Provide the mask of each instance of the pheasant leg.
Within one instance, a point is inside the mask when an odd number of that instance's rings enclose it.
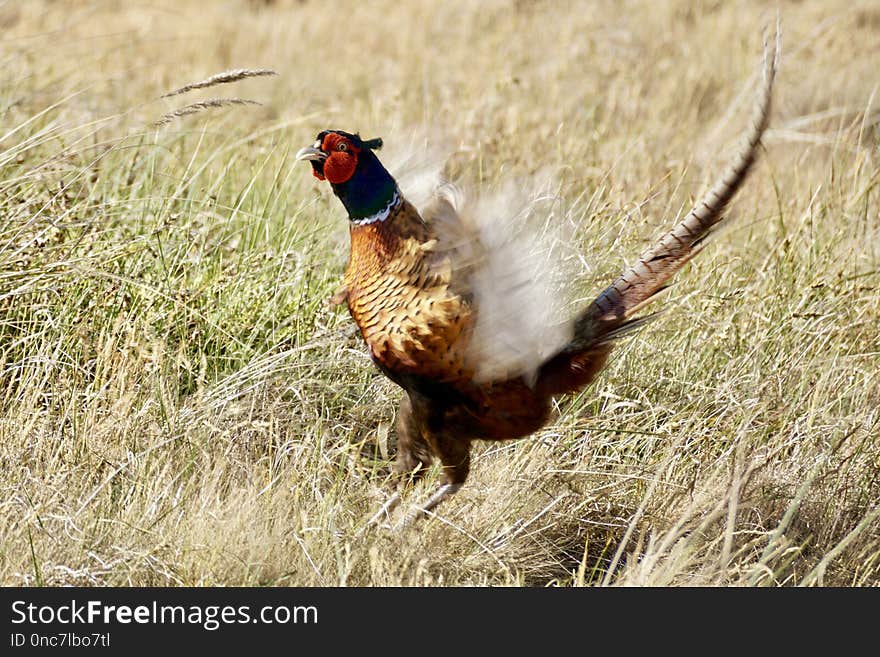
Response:
[[[385,502],[375,514],[370,518],[366,524],[366,527],[372,527],[378,525],[381,520],[388,518],[390,514],[399,504],[401,500],[400,492],[394,492]]]
[[[446,499],[457,493],[462,486],[462,483],[447,483],[440,486],[430,498],[423,504],[415,507],[394,527],[395,531],[399,531],[404,529],[409,526],[412,522],[428,514]]]

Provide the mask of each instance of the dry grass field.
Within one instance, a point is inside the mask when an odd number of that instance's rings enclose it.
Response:
[[[776,6],[757,0],[400,2],[75,1],[0,2],[0,583],[7,585],[796,585],[880,585],[880,7],[874,0],[780,1],[783,48],[771,122],[759,164],[731,209],[733,217],[660,302],[662,316],[622,344],[593,387],[559,402],[557,418],[529,440],[477,446],[469,484],[433,518],[402,532],[357,532],[376,507],[393,450],[397,388],[375,370],[346,311],[327,306],[347,259],[347,227],[342,205],[292,155],[326,127],[385,138],[384,161],[446,151],[462,181],[497,189],[549,172],[556,182],[570,236],[569,289],[584,304],[681,215],[719,172],[748,115],[761,67],[761,32],[776,22]],[[220,72],[245,67],[278,72],[165,98],[162,94]],[[156,122],[188,104],[216,98],[252,99],[261,105],[228,105]]]

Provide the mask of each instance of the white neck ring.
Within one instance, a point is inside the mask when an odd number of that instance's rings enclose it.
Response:
[[[399,190],[395,189],[393,196],[387,205],[381,210],[373,214],[366,217],[355,219],[351,219],[352,223],[359,226],[372,224],[378,222],[384,221],[389,218],[392,212],[400,202],[401,198],[400,197]]]

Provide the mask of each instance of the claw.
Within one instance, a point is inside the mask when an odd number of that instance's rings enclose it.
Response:
[[[369,519],[365,526],[365,529],[378,525],[380,521],[388,517],[391,512],[397,507],[400,502],[400,492],[396,492],[391,495],[375,514]]]
[[[441,485],[435,493],[423,504],[413,508],[394,528],[395,533],[406,528],[414,521],[426,515],[434,509],[447,498],[455,494],[462,487],[462,483],[448,484]]]

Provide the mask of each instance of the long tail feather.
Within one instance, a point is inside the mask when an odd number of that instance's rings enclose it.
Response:
[[[629,317],[665,285],[668,280],[701,250],[703,242],[709,234],[724,218],[724,209],[745,181],[757,158],[758,146],[768,123],[779,51],[779,30],[771,54],[765,41],[763,84],[751,118],[751,126],[744,136],[737,154],[709,191],[686,216],[596,298],[582,316],[583,320],[593,322],[598,320]]]
[[[709,191],[687,215],[598,296],[575,320],[572,340],[543,364],[538,375],[538,386],[550,395],[575,390],[587,384],[599,369],[595,365],[604,362],[611,348],[611,342],[641,326],[652,317],[633,318],[634,314],[655,298],[675,273],[700,251],[707,236],[725,217],[724,210],[746,179],[756,161],[760,140],[767,126],[771,107],[772,93],[780,49],[780,32],[777,24],[776,37],[772,46],[764,43],[763,82],[751,118],[750,125],[734,158]]]

